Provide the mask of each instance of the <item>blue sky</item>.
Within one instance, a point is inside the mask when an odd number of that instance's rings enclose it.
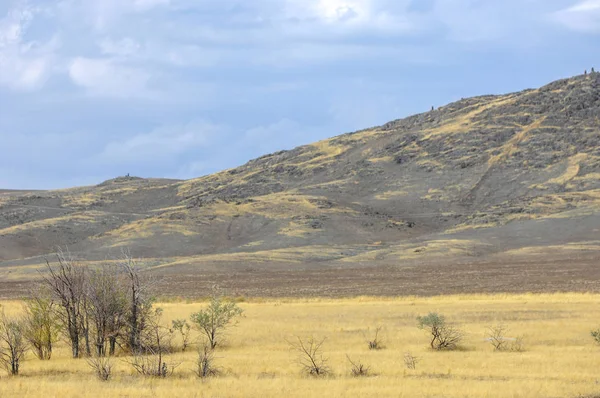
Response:
[[[54,188],[94,184],[125,173],[148,177],[192,178],[238,165],[260,155],[387,122],[468,96],[521,90],[580,73],[596,65],[600,69],[600,0],[84,0],[0,0],[0,188]]]

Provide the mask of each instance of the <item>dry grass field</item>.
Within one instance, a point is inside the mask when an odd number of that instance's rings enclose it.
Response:
[[[245,312],[238,325],[228,331],[226,346],[217,350],[217,362],[222,372],[220,376],[202,381],[194,375],[195,346],[183,354],[171,354],[169,361],[181,363],[173,375],[165,380],[139,377],[122,358],[115,358],[114,378],[107,382],[97,381],[84,359],[74,360],[68,357],[68,348],[62,342],[51,361],[43,362],[30,355],[22,364],[20,377],[1,376],[0,397],[326,397],[579,397],[600,393],[600,347],[596,346],[590,336],[590,329],[600,326],[600,295],[584,294],[525,294],[521,295],[485,295],[386,298],[254,300],[240,303]],[[415,318],[431,311],[442,313],[465,331],[464,349],[453,352],[434,352],[429,349],[426,334],[417,328]],[[287,342],[297,337],[325,338],[324,353],[332,370],[331,377],[317,378],[303,375]],[[485,338],[487,326],[504,323],[511,329],[507,337],[525,336],[524,352],[495,352]],[[176,318],[187,318],[204,303],[162,302],[165,324]],[[380,325],[384,327],[381,333],[386,349],[369,351],[364,334]],[[371,367],[372,377],[352,377],[346,355]],[[420,359],[415,370],[406,369],[403,358],[406,351]],[[20,302],[6,301],[1,304],[8,314],[20,311]]]

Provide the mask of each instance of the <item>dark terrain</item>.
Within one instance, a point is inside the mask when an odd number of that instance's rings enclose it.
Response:
[[[436,110],[291,150],[264,156],[238,168],[187,181],[122,177],[94,186],[52,191],[0,191],[0,296],[25,295],[43,261],[60,244],[82,259],[91,263],[118,256],[125,247],[151,272],[159,276],[165,295],[200,296],[215,282],[235,294],[252,296],[385,295],[485,292],[600,291],[600,73],[557,81],[539,89],[504,95],[465,99]]]

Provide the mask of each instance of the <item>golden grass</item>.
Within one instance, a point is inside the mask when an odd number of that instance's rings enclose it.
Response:
[[[388,397],[569,397],[600,392],[597,370],[600,365],[600,348],[593,345],[588,331],[600,324],[600,295],[582,294],[558,294],[554,295],[482,295],[423,298],[359,298],[339,300],[316,299],[255,301],[241,304],[246,316],[228,333],[228,345],[217,352],[218,364],[224,372],[222,376],[203,382],[191,374],[195,353],[175,354],[170,359],[182,362],[174,376],[165,380],[145,379],[134,374],[123,360],[115,360],[114,379],[106,383],[96,381],[85,361],[69,359],[67,347],[61,346],[51,361],[42,362],[30,356],[22,365],[20,377],[3,377],[0,383],[0,396],[7,397],[325,397],[333,396]],[[415,318],[430,311],[437,311],[460,323],[466,334],[465,349],[457,352],[433,352],[427,349],[427,338],[415,325]],[[325,338],[325,354],[333,371],[331,378],[315,379],[301,375],[286,341],[296,336]],[[510,337],[525,335],[525,352],[496,353],[484,339],[486,327],[501,322],[511,329]],[[186,318],[203,304],[179,302],[160,304],[165,311],[165,323],[175,318]],[[363,333],[379,325],[384,327],[382,335],[386,349],[378,351],[369,351]],[[350,377],[346,355],[370,365],[374,376],[365,378]],[[416,371],[405,369],[402,356],[408,351],[420,358]],[[4,302],[8,313],[19,310],[18,302]]]

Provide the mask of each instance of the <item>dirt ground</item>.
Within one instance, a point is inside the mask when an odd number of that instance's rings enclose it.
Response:
[[[443,294],[504,293],[600,292],[600,257],[595,254],[590,256],[523,259],[512,261],[507,259],[463,260],[450,263],[433,263],[402,266],[344,267],[310,266],[288,270],[281,267],[249,267],[243,270],[224,267],[222,271],[209,270],[196,267],[177,268],[172,270],[168,268],[153,271],[157,281],[156,294],[161,297],[201,298],[206,296],[212,287],[218,285],[228,296],[255,297],[339,297],[368,296],[431,296]],[[0,298],[14,298],[26,296],[35,285],[34,280],[0,280]]]

